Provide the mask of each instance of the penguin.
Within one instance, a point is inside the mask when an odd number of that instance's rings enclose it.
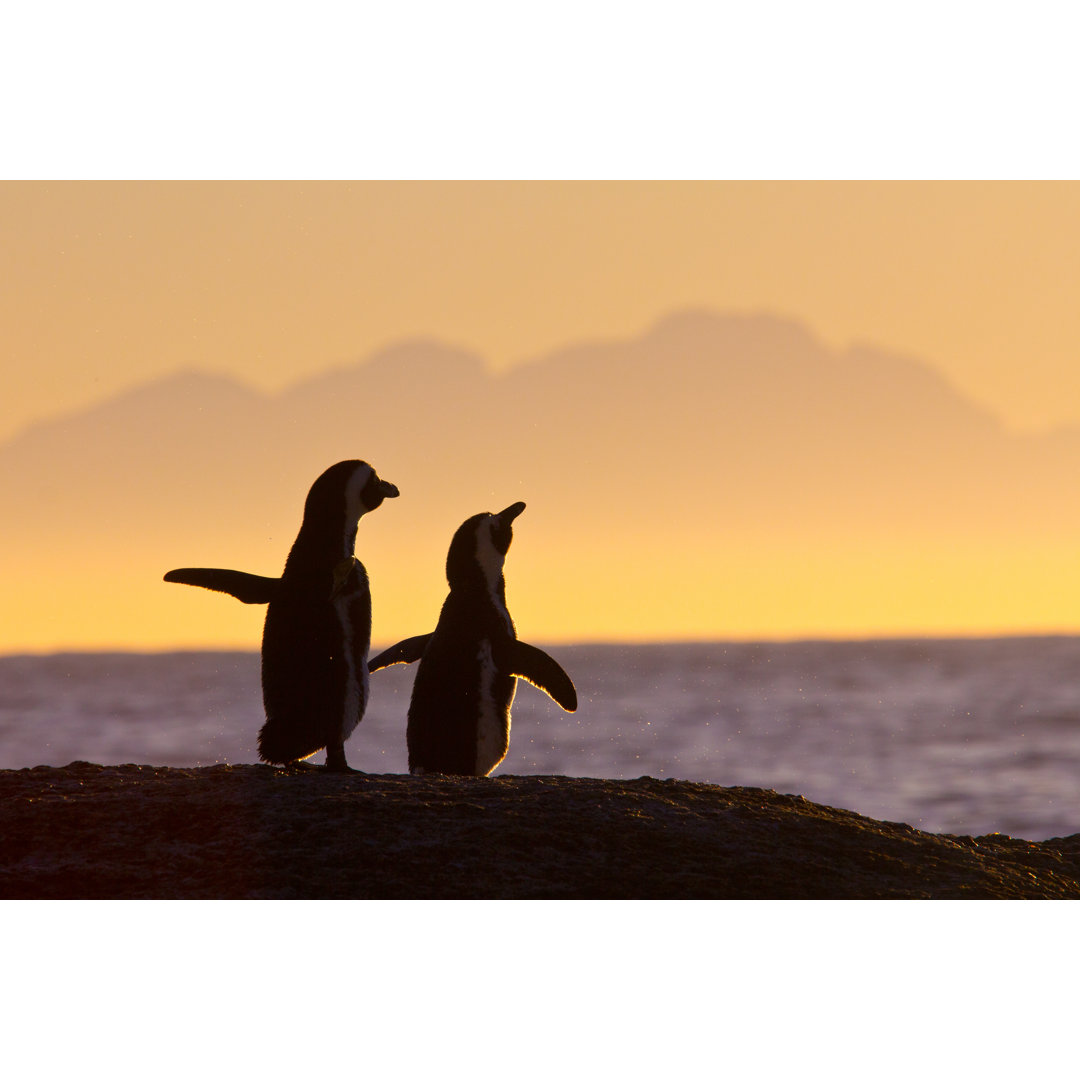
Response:
[[[268,604],[262,638],[262,688],[266,719],[257,739],[260,758],[270,764],[296,765],[325,747],[327,770],[349,772],[343,744],[362,719],[368,698],[368,657],[371,627],[371,604],[368,574],[353,552],[360,517],[400,494],[396,485],[380,479],[371,465],[355,459],[336,463],[318,477],[307,495],[302,523],[279,579],[233,570],[209,568],[180,568],[166,573],[163,580],[224,592],[248,604]]]
[[[518,677],[542,689],[568,713],[577,710],[577,692],[569,676],[550,655],[519,640],[505,601],[504,561],[512,539],[512,522],[526,509],[523,502],[514,503],[498,514],[483,513],[470,517],[456,530],[447,555],[446,572],[450,589],[434,632],[400,641],[368,662],[371,673],[393,664],[419,662],[408,712],[407,737],[409,772],[414,775],[437,773],[486,777],[503,761],[509,748],[510,712]]]

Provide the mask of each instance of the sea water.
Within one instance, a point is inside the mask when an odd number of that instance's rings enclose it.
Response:
[[[613,778],[648,776],[767,788],[934,832],[980,835],[995,831],[1034,840],[1080,832],[1080,637],[1011,639],[551,646],[577,685],[580,708],[569,715],[530,685],[518,682],[509,754],[496,774],[557,774]],[[258,653],[182,652],[162,654],[111,653],[0,657],[0,769],[65,764],[74,760],[178,766],[257,762],[256,735],[263,721]],[[407,772],[404,724],[415,667],[397,666],[372,675],[369,712],[346,746],[349,763],[367,773]]]

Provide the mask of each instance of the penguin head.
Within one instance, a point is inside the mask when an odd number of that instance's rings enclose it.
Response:
[[[374,469],[365,462],[357,460],[341,461],[327,469],[313,484],[306,499],[304,514],[304,526],[309,529],[348,537],[350,533],[354,536],[359,518],[380,506],[384,499],[398,496],[399,492],[396,486],[379,478]]]
[[[378,508],[386,498],[395,498],[399,496],[399,490],[394,484],[380,479],[373,468],[365,462],[357,461],[351,463],[354,469],[346,485],[345,496],[347,518],[357,520],[366,513]]]
[[[459,527],[452,540],[447,559],[447,578],[451,587],[479,581],[492,590],[502,579],[504,561],[512,540],[512,521],[525,510],[525,503],[518,501],[497,514],[483,513],[472,516]]]

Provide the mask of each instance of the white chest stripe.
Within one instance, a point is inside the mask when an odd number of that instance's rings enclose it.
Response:
[[[508,746],[510,722],[509,704],[504,711],[495,700],[494,691],[497,671],[490,641],[486,640],[481,643],[478,655],[479,671],[479,695],[477,729],[476,758],[477,773],[482,776],[490,773],[505,757]],[[513,679],[510,700],[512,704],[516,683]]]
[[[357,671],[354,655],[354,638],[352,625],[348,610],[349,604],[355,593],[341,595],[334,600],[334,606],[342,631],[342,644],[346,669],[346,674],[341,717],[341,736],[344,741],[359,724],[361,699],[366,701],[369,675],[366,664],[362,664],[362,672]]]

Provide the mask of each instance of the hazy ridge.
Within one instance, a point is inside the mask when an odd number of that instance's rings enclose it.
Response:
[[[122,576],[192,563],[242,566],[276,574],[297,527],[304,494],[315,475],[341,457],[364,457],[401,487],[403,499],[362,524],[361,556],[424,593],[397,606],[412,626],[442,589],[441,567],[451,531],[466,515],[524,499],[529,505],[514,563],[526,580],[595,585],[597,598],[627,604],[627,570],[658,566],[668,589],[681,572],[693,580],[726,551],[765,550],[805,563],[815,549],[852,551],[902,541],[915,551],[952,550],[963,544],[1075,543],[1080,522],[1070,486],[1080,467],[1080,432],[1067,429],[1043,436],[1014,435],[920,362],[868,347],[831,352],[797,323],[765,315],[735,316],[698,311],[673,314],[638,339],[574,345],[495,375],[480,356],[427,339],[403,343],[346,368],[321,374],[271,396],[220,376],[189,372],[141,386],[87,411],[36,424],[0,447],[0,502],[5,508],[4,560],[9,573],[66,580],[68,603],[79,604],[84,585],[102,602]],[[248,634],[223,613],[233,641]],[[705,612],[687,622],[692,634]]]

